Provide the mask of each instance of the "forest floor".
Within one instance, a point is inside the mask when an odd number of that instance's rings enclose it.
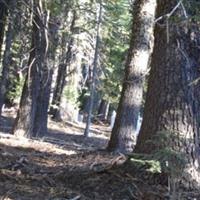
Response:
[[[2,117],[0,127],[0,200],[92,200],[159,200],[169,199],[167,196],[167,187],[163,184],[158,182],[156,183],[143,175],[141,178],[141,174],[131,166],[127,165],[124,168],[123,164],[128,159],[123,154],[109,153],[104,150],[107,144],[110,133],[108,127],[102,126],[93,126],[91,136],[87,138],[83,138],[83,125],[74,125],[70,123],[57,123],[50,121],[49,126],[49,131],[48,135],[40,139],[30,139],[18,138],[10,134],[13,121],[12,115],[8,113]],[[200,199],[200,195],[196,193],[189,194],[187,191],[187,199]]]

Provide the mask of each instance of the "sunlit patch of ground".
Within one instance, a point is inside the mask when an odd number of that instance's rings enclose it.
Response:
[[[59,146],[58,145],[54,145],[50,143],[37,140],[22,138],[24,137],[16,137],[12,135],[8,134],[5,135],[5,134],[0,133],[0,144],[9,145],[7,146],[14,147],[31,148],[41,152],[52,153],[60,155],[60,154],[64,154],[69,155],[76,154],[76,152],[72,150],[67,150],[59,148]]]
[[[23,200],[32,199],[44,200],[47,199],[57,200],[74,199],[94,199],[93,196],[89,197],[92,190],[93,181],[101,181],[101,177],[92,177],[96,173],[101,173],[112,168],[113,166],[123,164],[127,158],[121,154],[113,154],[105,152],[96,152],[98,151],[76,153],[64,148],[59,148],[59,143],[57,146],[53,144],[45,142],[19,138],[8,134],[0,134],[0,193],[1,199]],[[105,194],[94,194],[96,195],[95,199],[104,199]],[[82,187],[85,181],[91,183],[86,185],[88,185],[88,189]],[[98,189],[102,190],[102,186]],[[108,192],[107,195],[111,195]]]
[[[168,187],[154,179],[153,176],[148,176],[142,169],[138,171],[133,165],[123,165],[128,159],[122,154],[109,153],[105,151],[110,134],[109,127],[98,125],[93,125],[91,131],[90,137],[86,138],[83,136],[84,128],[84,124],[75,124],[70,122],[56,123],[50,120],[49,123],[49,133],[42,138],[32,139],[19,138],[9,134],[13,122],[12,115],[4,115],[1,121],[0,128],[0,200],[93,200],[161,200],[168,199]],[[180,200],[200,198],[200,193],[189,193],[184,190],[186,198]]]

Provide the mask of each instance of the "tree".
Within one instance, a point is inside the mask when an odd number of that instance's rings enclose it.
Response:
[[[147,72],[148,66],[149,61],[153,47],[153,32],[155,15],[156,5],[156,0],[141,0],[143,1],[135,0],[133,7],[133,19],[132,32],[129,50],[125,65],[125,77],[123,83],[123,87],[120,100],[117,111],[117,115],[108,146],[108,150],[126,152],[131,152],[133,149],[135,141],[137,119],[139,114],[143,96],[143,87],[145,76]]]
[[[99,104],[98,114],[98,118],[103,121],[106,120],[107,120],[109,108],[109,102],[103,99],[102,98],[100,105]]]
[[[25,1],[15,1],[14,3],[16,4],[14,9],[13,10],[11,6],[9,6],[9,11],[15,15],[12,18],[12,20],[10,16],[8,22],[11,22],[13,34],[9,30],[9,34],[12,34],[13,39],[10,51],[9,61],[7,65],[9,67],[8,74],[8,79],[6,85],[6,92],[4,100],[4,103],[5,107],[11,107],[17,104],[20,100],[20,99],[22,88],[24,81],[24,76],[27,68],[29,52],[31,44],[31,22],[30,18],[32,15],[32,3],[28,4],[25,3]],[[11,2],[13,1],[8,1]]]
[[[66,53],[64,52],[65,55],[63,59],[62,60],[63,62],[59,64],[58,68],[58,72],[57,76],[56,83],[54,90],[53,97],[51,105],[50,114],[51,114],[53,119],[59,121],[63,119],[61,119],[60,110],[61,98],[63,94],[64,87],[66,83],[65,78],[66,80],[67,72],[67,67],[69,66],[72,56],[72,48],[74,44],[74,29],[75,23],[77,19],[77,15],[76,11],[73,11],[73,16],[71,21],[70,30],[70,38],[68,42]],[[63,37],[65,37],[64,34]],[[65,43],[64,44],[65,46]]]
[[[13,133],[18,136],[30,137],[34,136],[34,131],[37,119],[37,112],[41,112],[37,109],[40,108],[39,104],[41,103],[39,100],[41,89],[45,85],[41,85],[44,83],[43,78],[46,80],[46,75],[42,76],[45,72],[47,63],[46,63],[48,47],[48,39],[47,35],[48,25],[48,12],[43,10],[42,4],[41,0],[34,0],[33,10],[32,33],[32,44],[29,59],[28,66],[29,66],[24,85],[21,98],[20,105],[15,122],[13,129]]]
[[[135,148],[136,153],[154,154],[164,150],[165,158],[168,151],[172,155],[165,159],[169,166],[177,167],[180,174],[178,178],[171,177],[178,190],[183,186],[191,189],[198,188],[200,183],[199,168],[199,101],[198,94],[199,83],[197,78],[199,75],[199,57],[200,31],[198,23],[195,18],[194,13],[182,4],[182,1],[178,2],[173,0],[158,0],[157,16],[159,20],[155,30],[155,45],[152,60],[146,100],[143,121],[137,144]],[[179,165],[175,165],[178,161],[176,156],[181,156],[184,162]],[[162,138],[168,138],[169,141],[166,146],[166,140]],[[154,140],[160,136],[161,140]],[[196,1],[190,1],[191,5]]]
[[[3,5],[5,6],[9,6],[9,18],[8,29],[6,33],[5,49],[3,57],[2,66],[2,72],[0,82],[0,114],[1,116],[2,108],[2,107],[4,103],[6,91],[7,84],[9,77],[10,64],[11,54],[11,49],[13,41],[14,35],[14,27],[16,16],[16,11],[15,9],[16,5],[16,1],[12,0],[10,0],[8,5]],[[4,28],[5,27],[2,27],[2,31]],[[4,12],[6,12],[5,10]]]
[[[53,31],[57,31],[57,29],[56,24],[52,24],[54,20],[51,20],[51,25],[49,22],[50,20],[48,19],[49,15],[48,10],[46,14],[45,12],[45,17],[44,21],[46,28],[44,29],[43,27],[42,31],[41,40],[44,43],[40,44],[44,47],[48,48],[48,46],[50,47],[47,51],[47,49],[40,52],[42,57],[41,60],[43,66],[41,66],[40,85],[39,93],[37,99],[37,106],[36,110],[35,117],[33,132],[33,136],[40,137],[44,136],[47,132],[48,114],[49,101],[50,97],[52,79],[53,71],[54,67],[52,63],[50,63],[50,59],[55,59],[54,58],[56,54],[51,54],[52,57],[50,58],[50,52],[49,52],[51,47],[54,51],[56,51],[56,49],[54,49],[55,42],[53,38],[52,32]],[[49,44],[48,39],[49,36],[52,39],[50,44]],[[56,32],[53,33],[54,34],[56,34]]]
[[[124,74],[124,68],[123,64],[128,50],[130,37],[131,23],[132,19],[130,2],[127,0],[121,0],[117,1],[107,1],[104,4],[104,16],[102,26],[103,32],[102,30],[101,50],[100,48],[101,68],[104,70],[100,78],[100,83],[99,92],[101,95],[102,99],[107,100],[110,104],[110,110],[113,106],[116,110],[119,101],[122,85]]]
[[[95,47],[94,60],[93,65],[92,76],[90,86],[90,94],[89,103],[89,107],[88,111],[87,116],[86,128],[85,129],[84,136],[87,137],[89,136],[89,129],[90,129],[92,113],[94,104],[94,98],[96,86],[96,81],[97,71],[99,55],[100,36],[100,28],[102,20],[102,1],[100,0],[99,5],[98,17],[97,21],[96,36],[96,42]]]
[[[7,3],[3,0],[0,0],[0,56],[1,58],[1,53],[2,47],[4,36],[5,27],[8,8],[8,4],[5,4]]]
[[[50,19],[45,19],[46,25],[48,22],[48,33],[46,29],[42,30],[45,31],[42,35],[43,37],[42,41],[47,42],[47,38],[49,38],[48,46],[49,46],[48,50],[44,58],[44,65],[42,69],[42,75],[40,83],[40,91],[38,97],[37,112],[36,112],[34,129],[33,130],[34,136],[40,137],[44,136],[47,132],[48,116],[49,101],[50,99],[51,87],[53,75],[53,71],[55,70],[55,66],[54,66],[56,58],[56,51],[58,47],[58,34],[60,26],[60,20],[56,18],[56,12],[52,9],[51,8],[51,12]],[[54,5],[53,2],[49,2],[48,8],[49,7],[50,8]],[[42,44],[46,47],[48,45]]]

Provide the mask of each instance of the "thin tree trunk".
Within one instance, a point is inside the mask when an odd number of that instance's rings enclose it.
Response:
[[[136,139],[136,128],[138,116],[140,111],[142,102],[143,94],[143,86],[148,67],[149,62],[150,58],[153,48],[153,41],[154,43],[153,34],[154,24],[156,5],[156,0],[134,0],[133,20],[131,41],[129,50],[125,66],[125,78],[123,83],[123,87],[116,118],[114,126],[112,130],[111,138],[109,142],[108,149],[112,151],[129,152],[133,151],[134,146]]]
[[[2,112],[2,107],[4,103],[5,99],[6,90],[7,88],[7,84],[9,77],[10,64],[11,54],[11,50],[12,44],[14,37],[14,23],[16,16],[15,9],[16,5],[16,1],[14,0],[10,0],[9,5],[9,15],[10,19],[9,20],[8,29],[6,33],[6,38],[5,45],[6,45],[3,57],[2,66],[2,71],[0,83],[0,117]]]
[[[90,100],[90,96],[86,95],[85,95],[83,103],[83,111],[84,113],[88,113],[89,109]]]
[[[1,59],[1,54],[3,42],[5,29],[6,19],[8,12],[8,4],[6,4],[4,0],[0,0],[0,57]]]
[[[74,11],[70,29],[71,35],[71,37],[69,41],[66,56],[64,62],[59,65],[58,71],[55,88],[54,90],[53,97],[51,105],[50,112],[48,112],[52,115],[52,119],[57,120],[55,121],[59,121],[63,120],[61,118],[60,109],[61,99],[66,81],[65,81],[67,74],[67,68],[69,65],[71,60],[72,54],[72,48],[74,44],[74,40],[73,36],[74,28],[77,16],[76,17],[76,12]]]
[[[100,0],[99,5],[99,10],[97,22],[96,42],[95,49],[94,59],[92,75],[90,87],[90,94],[89,105],[89,109],[87,115],[86,127],[85,129],[84,136],[87,137],[89,136],[89,130],[91,125],[91,121],[93,108],[94,102],[94,98],[96,86],[96,79],[98,63],[99,50],[100,40],[100,29],[102,18],[102,1]]]
[[[200,63],[199,58],[200,52],[199,48],[200,42],[200,31],[198,23],[194,21],[191,25],[185,23],[184,14],[180,6],[173,14],[173,19],[169,18],[161,22],[166,25],[167,25],[168,31],[166,31],[166,26],[157,25],[155,31],[155,48],[152,58],[151,69],[145,106],[142,126],[139,135],[137,144],[134,152],[149,154],[156,153],[166,148],[170,149],[184,159],[184,163],[180,166],[176,165],[177,159],[171,161],[170,157],[166,160],[169,166],[174,166],[180,173],[179,177],[176,180],[172,171],[169,172],[174,184],[176,183],[176,193],[183,186],[189,189],[200,188],[199,160],[199,102],[199,82],[193,83],[199,75],[198,71]],[[159,17],[171,12],[177,4],[177,2],[173,0],[163,0],[158,2],[158,8],[157,15]],[[162,140],[164,133],[164,138],[166,138],[170,141],[166,143],[166,139]],[[159,138],[160,137],[160,142],[159,139],[155,140],[155,138]],[[176,18],[178,20],[172,20]]]
[[[45,63],[46,56],[47,48],[47,43],[43,41],[44,37],[44,29],[46,29],[45,22],[45,15],[42,8],[42,4],[41,0],[34,0],[33,15],[34,15],[32,23],[33,23],[32,36],[32,43],[30,55],[29,60],[29,68],[23,89],[20,105],[15,122],[13,129],[13,133],[18,136],[30,137],[34,136],[35,117],[36,117],[38,103],[38,99],[40,91],[41,76]]]

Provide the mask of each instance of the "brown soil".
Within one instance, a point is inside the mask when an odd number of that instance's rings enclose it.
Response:
[[[107,144],[109,134],[106,127],[94,126],[98,131],[94,131],[89,138],[82,137],[83,127],[78,125],[76,126],[56,123],[51,121],[49,124],[49,134],[43,138],[39,139],[27,139],[15,137],[9,134],[13,121],[9,114],[1,118],[0,131],[0,199],[3,200],[85,200],[143,200],[169,199],[167,195],[167,188],[163,182],[156,182],[155,177],[149,175],[135,170],[133,165],[126,162],[127,158],[121,154],[108,153],[104,150]],[[190,194],[187,191],[187,199],[200,199],[200,195],[194,193]],[[100,135],[99,130],[105,130]]]

